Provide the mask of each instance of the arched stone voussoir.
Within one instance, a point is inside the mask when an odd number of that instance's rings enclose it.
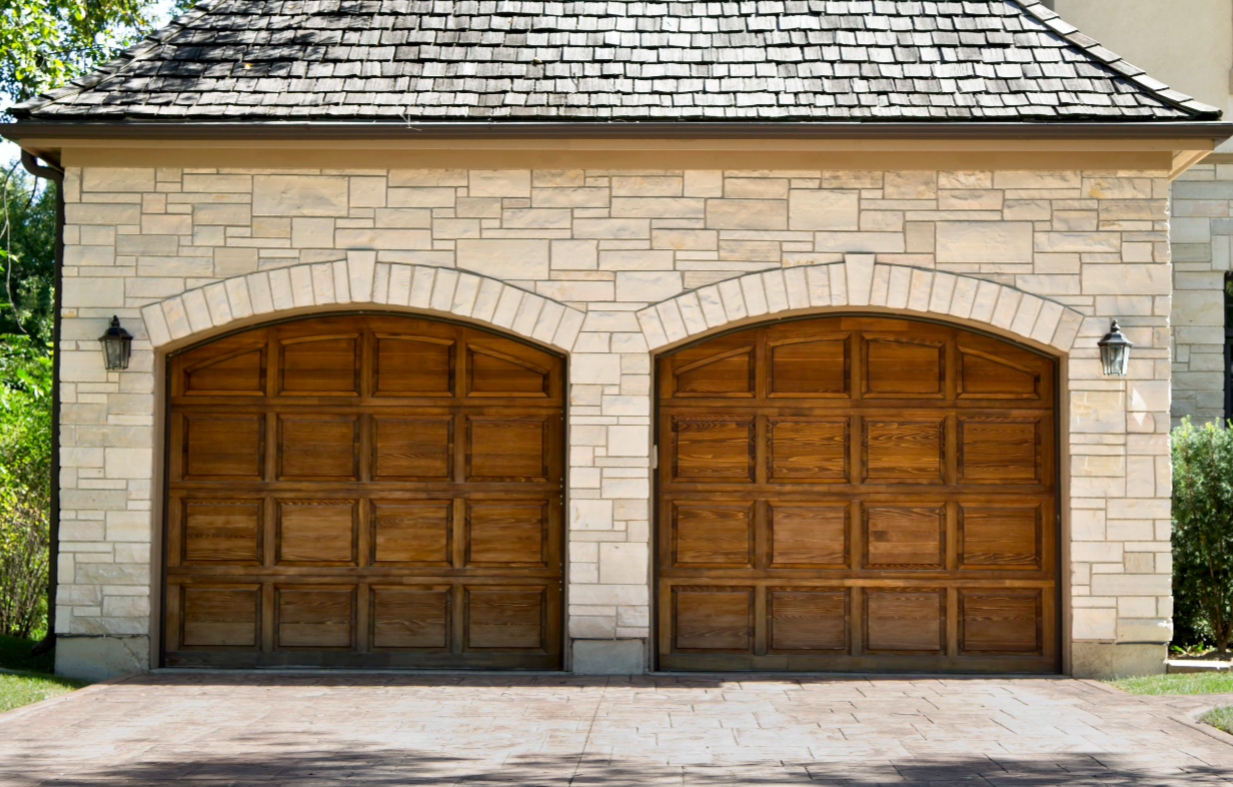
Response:
[[[143,307],[141,311],[150,340],[155,348],[182,344],[200,334],[253,323],[257,318],[319,307],[325,309],[372,305],[470,321],[523,337],[566,353],[572,349],[583,322],[584,314],[576,308],[485,276],[458,269],[420,265],[378,262],[374,251],[350,251],[346,260],[301,264],[236,276],[200,287]]]
[[[759,317],[840,308],[864,308],[988,325],[995,332],[1017,336],[1064,354],[1070,350],[1084,319],[1082,313],[1062,303],[986,279],[902,265],[876,262],[874,255],[850,254],[841,262],[765,270],[729,279],[675,296],[639,311],[637,316],[651,351],[733,325],[747,323]]]

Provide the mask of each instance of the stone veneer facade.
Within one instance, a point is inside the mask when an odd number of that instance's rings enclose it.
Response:
[[[58,665],[65,673],[98,675],[148,667],[157,629],[151,615],[160,574],[162,371],[165,353],[227,330],[294,313],[363,307],[454,316],[526,337],[569,354],[568,621],[575,672],[641,671],[650,627],[651,368],[654,351],[703,333],[789,314],[866,310],[920,315],[986,329],[1061,357],[1064,641],[1070,672],[1090,675],[1160,670],[1170,631],[1170,258],[1167,172],[1047,171],[749,171],[275,170],[69,168],[62,354],[64,407]],[[1117,316],[1136,345],[1128,379],[1103,378],[1095,342]],[[96,339],[113,313],[137,336],[130,370],[105,372]]]
[[[1222,154],[1212,157],[1222,163],[1203,163],[1182,174],[1173,184],[1171,235],[1174,266],[1174,388],[1173,413],[1175,425],[1185,416],[1191,416],[1197,421],[1221,420],[1225,418],[1225,316],[1224,277],[1231,269],[1231,242],[1233,238],[1233,156]]]

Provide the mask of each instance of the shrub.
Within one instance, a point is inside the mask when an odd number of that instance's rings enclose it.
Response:
[[[1172,433],[1173,491],[1173,519],[1172,548],[1174,560],[1174,591],[1179,630],[1191,629],[1212,641],[1220,653],[1226,653],[1233,630],[1233,429],[1209,423],[1197,428],[1187,419]]]
[[[50,359],[24,337],[0,335],[0,516],[0,633],[24,638],[42,626],[45,619],[49,564],[50,477],[51,468]]]

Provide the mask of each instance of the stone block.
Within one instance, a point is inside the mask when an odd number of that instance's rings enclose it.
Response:
[[[943,221],[936,224],[936,254],[938,262],[961,263],[1031,263],[1033,256],[1032,241],[1033,225],[1025,222],[965,222]]]
[[[615,544],[601,544],[599,550],[600,582],[604,584],[630,585],[649,582],[649,560],[647,544],[617,543]]]
[[[602,640],[575,639],[572,644],[572,673],[578,675],[634,675],[643,674],[647,668],[646,642],[640,639]]]
[[[789,197],[789,228],[793,230],[856,230],[860,228],[859,191],[828,191],[795,189],[791,191]]]
[[[426,230],[412,229],[337,229],[334,234],[334,244],[337,248],[351,250],[428,250],[433,248],[432,233]]]
[[[62,636],[57,638],[55,653],[55,671],[58,676],[95,682],[120,676],[147,672],[150,667],[150,642],[148,636],[106,637],[68,637]]]
[[[131,192],[142,193],[155,191],[155,170],[150,168],[129,168],[95,167],[84,167],[82,171],[81,189],[86,192]]]
[[[193,206],[192,223],[198,225],[239,225],[248,226],[252,222],[251,205],[244,203],[229,204],[225,203],[218,204],[201,203]],[[149,233],[146,227],[146,221],[154,217],[146,216],[143,220],[143,234]],[[174,234],[185,234],[181,230]]]
[[[617,197],[612,200],[611,211],[613,217],[683,218],[703,218],[706,214],[706,200],[698,198],[672,197]]]
[[[1083,267],[1081,275],[1083,295],[1120,295],[1124,294],[1145,295],[1168,295],[1172,291],[1171,270],[1169,265],[1151,264],[1089,265]]]
[[[1164,674],[1166,667],[1167,646],[1159,644],[1115,644],[1111,642],[1074,642],[1071,647],[1071,675],[1076,678],[1107,679],[1145,675]]]
[[[784,230],[788,228],[788,203],[780,200],[745,200],[726,199],[722,200],[708,200],[706,210],[706,226],[713,229]]]
[[[815,252],[863,253],[903,253],[905,249],[905,239],[903,233],[893,232],[844,232],[820,231],[815,233]]]
[[[345,177],[294,175],[260,175],[253,178],[253,214],[259,215],[302,216],[345,216],[348,211],[349,179]]]
[[[654,303],[676,295],[683,290],[682,274],[674,271],[621,271],[616,273],[616,290],[617,300],[626,302],[643,301]]]
[[[470,170],[469,175],[468,196],[473,197],[531,197],[531,170]]]
[[[549,274],[550,244],[548,240],[514,239],[465,239],[457,241],[456,247],[458,266],[476,273],[500,279],[522,280],[531,279],[547,279]]]

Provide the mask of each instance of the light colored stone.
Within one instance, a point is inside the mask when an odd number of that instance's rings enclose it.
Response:
[[[548,277],[550,253],[550,245],[548,240],[518,240],[512,239],[490,240],[464,240],[457,241],[457,255],[459,267],[484,275],[500,279],[543,279]]]
[[[967,263],[1030,263],[1033,258],[1033,228],[1030,223],[1014,222],[974,222],[945,221],[937,223],[936,240],[938,262]]]
[[[334,177],[291,175],[260,175],[253,178],[253,214],[258,215],[308,216],[346,216],[348,209],[349,180],[344,177]]]

